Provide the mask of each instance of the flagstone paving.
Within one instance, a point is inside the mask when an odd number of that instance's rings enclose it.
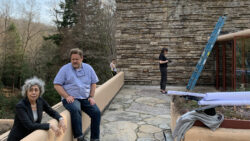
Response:
[[[161,94],[158,87],[154,86],[129,86],[125,85],[113,100],[102,116],[101,129],[101,141],[164,141],[163,130],[170,130],[170,97],[165,95]],[[89,133],[86,136],[87,139],[89,137]]]
[[[170,112],[170,107],[171,97],[166,95],[161,94],[158,86],[151,86],[125,85],[112,101],[102,116],[101,129],[101,141],[165,141],[163,133],[164,131],[167,141],[173,141],[170,130],[170,123],[171,119]],[[195,92],[203,92],[214,91],[214,87],[196,87]],[[183,86],[168,86],[167,89],[169,90],[182,91],[186,91],[186,88]],[[89,140],[89,131],[85,137]]]

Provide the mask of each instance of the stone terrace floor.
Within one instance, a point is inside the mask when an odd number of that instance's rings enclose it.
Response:
[[[101,141],[165,141],[163,131],[165,131],[167,141],[173,141],[170,131],[170,123],[171,119],[170,110],[170,105],[171,97],[160,93],[159,86],[151,86],[125,85],[116,96],[111,103],[107,108],[102,116],[101,129]],[[216,91],[213,87],[196,87],[194,92],[211,92]],[[167,87],[167,90],[186,91],[185,86],[180,87],[176,86]],[[86,139],[89,139],[89,131],[86,136]]]
[[[102,116],[101,129],[101,141],[165,141],[163,131],[168,132],[167,136],[170,136],[169,132],[170,130],[170,122],[171,118],[170,113],[170,105],[171,97],[161,94],[158,86],[135,86],[125,85],[113,100]],[[185,87],[168,87],[168,89],[185,91]],[[89,138],[89,132],[86,136],[86,138]],[[168,141],[172,141],[172,139],[168,137]]]

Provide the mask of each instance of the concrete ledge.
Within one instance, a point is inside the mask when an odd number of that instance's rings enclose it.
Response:
[[[12,119],[0,119],[0,132],[5,130],[9,130],[9,128],[13,126],[14,120]]]
[[[0,119],[0,131],[1,133],[5,131],[8,131],[4,133],[0,136],[0,140],[2,141],[3,139],[6,140],[9,133],[8,129],[9,130],[13,125],[14,121],[13,119]]]
[[[103,111],[124,84],[124,74],[125,73],[121,72],[115,76],[96,89],[95,98],[97,104],[101,111]],[[61,113],[61,114],[64,118],[66,123],[67,129],[65,133],[58,137],[55,136],[52,130],[47,131],[43,130],[37,130],[32,133],[23,139],[22,141],[72,141],[73,139],[71,124],[71,120],[69,112],[66,110]],[[82,113],[83,133],[87,130],[90,125],[90,118],[84,113]],[[3,134],[5,135],[0,136],[0,140],[2,141],[1,139],[7,138],[8,134],[8,133]],[[56,108],[62,106],[62,105],[61,101],[60,103],[59,103],[52,107],[56,109]],[[53,119],[48,122],[49,123],[57,124],[57,120]]]
[[[203,127],[193,126],[190,130],[189,129],[185,135],[185,137],[184,141],[249,141],[250,137],[250,130],[248,129],[235,129],[223,128],[219,128],[215,131],[213,131],[207,128]],[[177,119],[180,115],[176,110],[173,102],[171,102],[171,129],[173,133],[173,131],[176,125],[176,121]]]
[[[0,125],[4,124],[8,124],[12,125],[14,122],[14,120],[12,119],[0,119]]]

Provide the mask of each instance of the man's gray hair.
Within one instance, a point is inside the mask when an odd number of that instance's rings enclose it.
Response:
[[[40,96],[41,96],[43,95],[45,91],[44,86],[45,86],[45,82],[44,81],[40,79],[35,76],[34,77],[26,80],[24,85],[22,87],[22,91],[21,93],[23,97],[26,97],[27,96],[27,92],[32,86],[37,85],[39,87],[40,91]]]
[[[70,59],[72,55],[72,54],[76,54],[80,55],[81,59],[83,56],[83,51],[81,49],[77,48],[74,48],[70,50]]]

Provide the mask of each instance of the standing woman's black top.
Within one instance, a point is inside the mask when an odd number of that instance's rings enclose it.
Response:
[[[34,122],[33,114],[30,103],[27,97],[19,101],[19,102],[16,106],[16,113],[13,127],[12,128],[7,141],[18,141],[22,139],[29,134],[34,131],[38,129],[49,130],[49,123],[41,123],[43,111],[45,111],[47,114],[56,119],[59,121],[59,120],[61,117],[59,113],[52,109],[49,105],[43,98],[39,97],[36,102],[37,102],[37,110],[38,118],[36,122]]]
[[[164,54],[165,53],[160,53],[159,58],[159,60],[164,61],[168,60],[167,59]],[[160,64],[160,68],[167,68],[167,64],[169,63],[163,63],[165,64]]]

